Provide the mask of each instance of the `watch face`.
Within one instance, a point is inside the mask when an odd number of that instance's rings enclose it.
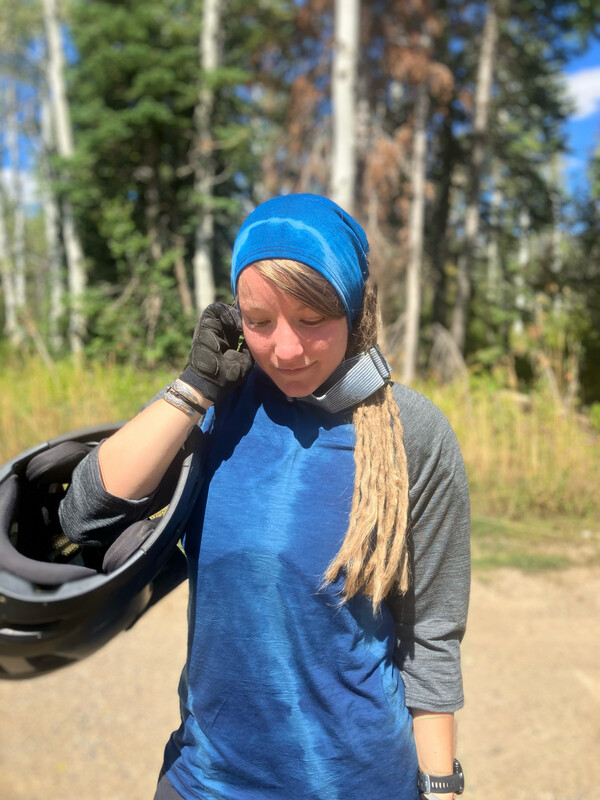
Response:
[[[462,767],[458,759],[454,759],[453,764],[453,770],[455,775],[459,778],[459,788],[454,790],[457,794],[463,793],[464,788],[464,776],[463,772]]]

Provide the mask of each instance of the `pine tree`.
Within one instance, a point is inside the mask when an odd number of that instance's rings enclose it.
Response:
[[[239,203],[252,195],[252,182],[260,170],[259,149],[269,138],[254,135],[261,128],[268,131],[261,87],[274,83],[273,75],[263,66],[276,43],[281,43],[290,3],[248,9],[240,0],[231,0],[223,32],[222,62],[200,64],[198,47],[202,8],[198,2],[128,0],[120,4],[103,0],[90,4],[79,0],[73,4],[71,32],[77,57],[72,69],[72,104],[77,143],[76,166],[68,193],[77,209],[91,270],[91,350],[111,348],[120,357],[146,360],[184,356],[195,318],[188,315],[193,256],[201,251],[212,268],[217,296],[227,297],[226,281],[231,235]],[[210,217],[213,229],[204,231],[200,248],[197,233]],[[199,306],[212,299],[198,291]]]

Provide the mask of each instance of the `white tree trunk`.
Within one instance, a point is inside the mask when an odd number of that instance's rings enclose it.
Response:
[[[51,348],[55,353],[62,347],[62,336],[60,332],[60,320],[64,312],[64,293],[65,289],[62,274],[62,256],[59,231],[60,219],[60,211],[51,186],[52,177],[49,159],[54,149],[54,142],[52,133],[51,114],[48,98],[45,94],[41,102],[42,166],[43,178],[40,186],[44,217],[44,225],[48,265],[49,311],[49,339]]]
[[[332,89],[332,105],[333,149],[331,187],[331,198],[349,213],[353,213],[355,192],[356,169],[357,69],[358,63],[360,0],[335,0],[335,34]]]
[[[491,178],[490,221],[490,234],[487,249],[487,299],[490,304],[497,304],[501,297],[501,280],[499,247],[500,211],[502,203],[502,193],[499,187],[500,177],[500,161],[496,158],[492,158]]]
[[[46,73],[49,88],[54,130],[58,154],[64,158],[71,158],[74,153],[73,139],[64,73],[64,56],[60,36],[60,28],[56,0],[42,0],[47,47]],[[86,284],[85,263],[82,247],[76,229],[72,207],[69,200],[64,200],[62,206],[62,226],[65,252],[68,271],[68,283],[70,303],[69,333],[71,350],[76,354],[82,351],[86,325],[82,306],[83,296]]]
[[[20,168],[20,159],[19,136],[17,121],[18,117],[16,86],[13,80],[8,81],[6,92],[7,148],[9,156],[10,170],[10,197],[12,201],[13,216],[12,237],[12,251],[14,298],[17,318],[24,313],[26,305],[26,269],[25,246],[25,218],[22,174]]]
[[[4,188],[0,181],[0,275],[2,282],[2,292],[4,299],[4,331],[12,344],[17,345],[20,340],[17,317],[11,253],[6,224],[6,208]]]
[[[479,191],[482,173],[492,88],[494,64],[498,35],[498,17],[493,3],[491,2],[484,27],[479,57],[474,104],[473,143],[469,168],[469,184],[465,217],[465,231],[463,248],[458,264],[457,296],[453,311],[451,333],[458,350],[463,354],[466,335],[468,308],[471,292],[471,274],[479,225]]]
[[[553,274],[558,275],[562,270],[563,266],[562,243],[564,236],[562,223],[561,200],[561,167],[559,157],[555,156],[550,166],[551,199],[552,201],[552,243],[551,270]]]
[[[429,90],[427,82],[423,82],[417,86],[417,95],[415,107],[415,124],[413,142],[411,180],[412,193],[409,234],[409,257],[406,284],[406,316],[402,383],[409,384],[415,379],[417,368],[421,302],[421,291],[424,226],[426,170],[427,162],[427,123],[429,108]]]
[[[212,134],[212,115],[214,103],[214,92],[207,84],[204,76],[195,110],[196,148],[194,159],[194,190],[199,199],[199,218],[195,233],[195,249],[193,263],[195,304],[198,313],[215,300],[215,286],[212,262],[212,244],[214,229],[214,217],[211,203],[215,174]],[[203,6],[202,27],[199,43],[200,61],[203,75],[206,76],[218,68],[220,60],[220,16],[222,3],[218,0],[204,0]]]
[[[216,297],[214,277],[212,263],[211,247],[214,231],[214,219],[212,211],[207,205],[203,203],[200,219],[196,227],[195,236],[195,250],[193,262],[194,284],[194,293],[197,313],[200,314],[204,308],[214,302]],[[206,197],[212,186],[207,175],[204,181],[198,181],[196,185],[196,192]]]
[[[0,175],[0,271],[4,301],[4,331],[13,347],[18,346],[23,338],[22,329],[18,318],[13,257],[10,233],[8,228],[9,212],[9,204],[3,180]],[[1,91],[0,121],[4,123],[4,133],[6,140],[10,138],[8,121],[13,111],[10,107],[10,101],[8,85],[5,81]]]
[[[513,333],[518,336],[523,334],[525,326],[524,317],[527,309],[526,282],[525,276],[530,260],[531,249],[530,232],[530,217],[529,212],[525,207],[520,211],[519,220],[520,233],[517,265],[518,263],[517,271],[514,277],[515,303],[515,318],[513,324]]]

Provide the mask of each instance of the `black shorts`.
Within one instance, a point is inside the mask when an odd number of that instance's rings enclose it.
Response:
[[[166,775],[161,771],[158,782],[156,791],[153,800],[185,800],[176,790]]]

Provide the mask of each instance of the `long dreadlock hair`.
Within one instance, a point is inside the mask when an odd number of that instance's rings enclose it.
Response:
[[[352,419],[355,430],[355,481],[348,529],[339,551],[324,573],[324,585],[333,584],[342,574],[344,578],[342,597],[343,603],[360,592],[370,597],[375,610],[391,592],[407,593],[410,581],[408,534],[408,476],[402,426],[397,405],[389,385],[382,388],[354,408]],[[252,264],[264,277],[308,307],[328,318],[345,317],[344,306],[331,284],[313,269],[294,261],[274,259]],[[364,291],[362,307],[350,331],[346,357],[356,355],[376,344],[380,325],[376,291],[368,284]]]

